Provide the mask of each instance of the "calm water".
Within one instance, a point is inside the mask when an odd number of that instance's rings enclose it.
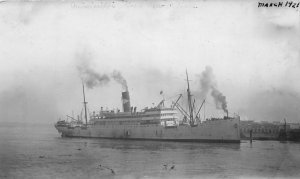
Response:
[[[295,143],[291,142],[283,143],[275,141],[254,141],[251,145],[248,141],[244,141],[240,144],[219,144],[197,143],[160,142],[154,141],[132,141],[93,139],[67,138],[61,138],[52,125],[21,126],[2,124],[0,128],[0,178],[201,178],[205,177],[212,178],[247,178],[252,177],[277,178],[287,177],[292,178],[300,178],[300,143]],[[108,169],[104,167],[114,169],[115,175]],[[167,163],[167,167],[163,166]]]

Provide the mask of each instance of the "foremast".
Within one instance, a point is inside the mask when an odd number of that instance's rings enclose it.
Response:
[[[85,116],[85,120],[87,126],[87,108],[86,107],[87,103],[85,98],[85,94],[84,83],[82,83],[83,87],[83,95],[84,103],[83,101],[84,105]]]

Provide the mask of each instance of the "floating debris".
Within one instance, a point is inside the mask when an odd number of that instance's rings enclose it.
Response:
[[[114,170],[112,169],[110,169],[112,174],[115,174]]]
[[[106,169],[111,171],[112,174],[115,174],[115,171],[112,169],[108,167],[104,166],[103,167],[100,163],[99,166],[100,168],[98,169],[102,170]]]
[[[165,170],[167,170],[168,164],[165,164],[163,165]]]
[[[166,170],[174,170],[175,169],[175,165],[174,162],[170,162],[172,163],[163,164],[163,169]],[[170,167],[168,166],[173,165]]]
[[[40,158],[44,158],[46,157],[42,155],[40,156],[38,157]]]
[[[175,169],[175,165],[172,165],[169,170],[171,170]]]

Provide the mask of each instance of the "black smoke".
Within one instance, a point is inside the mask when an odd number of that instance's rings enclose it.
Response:
[[[92,68],[93,64],[92,65],[93,56],[91,52],[85,49],[79,53],[77,53],[75,57],[78,62],[77,67],[78,72],[81,79],[85,84],[88,88],[93,88],[99,86],[103,86],[107,84],[110,80],[109,76],[105,74],[102,74],[98,72]]]
[[[79,70],[80,76],[81,78],[88,88],[93,88],[99,86],[103,86],[107,84],[110,80],[109,76],[105,74],[102,74],[98,73],[87,65],[83,65],[85,66],[77,66],[78,72]]]
[[[117,82],[122,85],[123,90],[128,91],[128,88],[126,79],[122,76],[121,72],[120,72],[116,70],[114,70],[111,75],[113,79]]]
[[[217,88],[216,90],[213,86],[211,93],[211,95],[214,99],[215,105],[216,103],[216,108],[219,109],[223,109],[223,111],[227,113],[228,112],[226,98]]]
[[[76,55],[77,60],[81,63],[78,63],[77,68],[80,77],[86,86],[89,88],[99,87],[107,85],[111,80],[112,79],[118,83],[122,85],[123,90],[128,91],[127,81],[126,80],[122,75],[120,71],[115,70],[111,73],[101,73],[92,68],[93,65],[92,62],[93,57],[91,53],[87,51],[83,51],[82,53]]]
[[[201,73],[200,78],[200,87],[201,85],[200,95],[202,98],[206,98],[210,90],[212,92],[210,93],[213,98],[217,109],[221,109],[225,112],[227,113],[228,112],[227,105],[226,96],[223,95],[217,88],[217,83],[211,67],[210,66],[206,66],[205,70]]]

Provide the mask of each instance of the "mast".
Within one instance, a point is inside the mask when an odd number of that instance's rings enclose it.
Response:
[[[188,99],[189,110],[190,116],[189,114],[190,118],[190,125],[192,126],[194,125],[193,110],[192,101],[191,97],[192,99],[191,95],[192,96],[190,92],[189,82],[187,70],[186,69],[187,83],[188,87],[187,91]]]
[[[87,103],[85,99],[85,92],[84,87],[84,83],[82,83],[83,87],[83,93],[84,103],[83,101],[84,105],[85,112],[85,116],[86,126],[87,124],[87,112],[86,105]]]

